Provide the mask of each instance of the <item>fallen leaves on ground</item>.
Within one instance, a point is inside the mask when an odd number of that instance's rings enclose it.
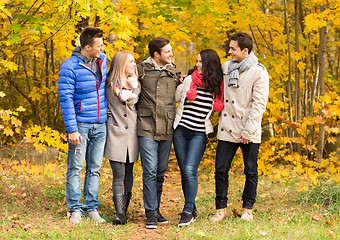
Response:
[[[311,216],[312,220],[316,221],[320,221],[321,219],[321,217],[319,215],[315,214],[314,214]]]
[[[241,217],[242,213],[240,209],[233,208],[232,211],[234,217]]]

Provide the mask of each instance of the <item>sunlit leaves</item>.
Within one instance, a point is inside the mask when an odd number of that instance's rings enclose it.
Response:
[[[35,148],[40,152],[45,150],[47,145],[48,146],[54,147],[62,151],[66,152],[67,150],[66,136],[46,126],[43,130],[40,126],[35,125],[25,131],[26,138],[26,142],[29,143],[33,143]]]
[[[18,69],[18,65],[14,62],[7,60],[1,60],[0,58],[0,66],[4,67],[3,68],[2,71],[14,71]],[[1,74],[1,70],[0,72]]]
[[[183,1],[171,0],[125,0],[121,1],[101,0],[96,1],[82,0],[30,1],[16,0],[0,2],[1,34],[0,74],[6,79],[8,73],[29,98],[25,102],[16,91],[16,99],[9,108],[13,111],[6,116],[2,113],[0,132],[6,137],[0,140],[15,144],[21,136],[20,132],[27,130],[26,142],[34,143],[38,151],[43,151],[46,146],[52,146],[65,150],[65,136],[46,127],[37,127],[33,125],[32,108],[28,101],[39,103],[39,114],[45,125],[48,111],[54,111],[57,121],[54,127],[61,130],[62,122],[57,102],[57,90],[58,70],[62,62],[70,56],[75,44],[79,45],[78,37],[81,30],[74,27],[86,17],[89,25],[96,25],[104,30],[105,51],[110,59],[119,49],[133,52],[138,62],[148,56],[147,44],[153,36],[167,36],[171,41],[176,65],[184,72],[193,66],[198,52],[206,48],[216,49],[223,63],[227,58],[225,44],[231,34],[240,31],[250,33],[255,42],[253,50],[270,73],[270,94],[266,112],[263,118],[263,125],[269,132],[262,143],[259,158],[259,172],[265,175],[274,174],[276,178],[287,176],[286,168],[300,174],[313,175],[317,168],[334,173],[338,172],[338,165],[325,161],[319,166],[306,159],[313,158],[318,138],[318,124],[325,124],[326,144],[337,144],[339,132],[340,101],[339,94],[340,87],[338,79],[330,74],[330,69],[327,69],[325,96],[321,97],[317,88],[313,100],[310,93],[317,78],[315,60],[318,53],[318,30],[328,22],[329,32],[329,39],[327,52],[330,63],[334,65],[340,43],[337,29],[340,24],[340,9],[338,1],[332,2],[332,8],[320,10],[325,1],[319,0],[304,1],[302,8],[304,18],[301,26],[304,31],[298,38],[300,42],[300,48],[295,50],[294,16],[294,2],[288,1],[289,26],[291,31],[289,39],[284,25],[283,4],[273,0],[266,1],[248,0],[232,1],[210,0]],[[297,107],[288,98],[294,96],[295,77],[294,72],[298,69],[301,73],[300,88],[301,104],[305,104],[301,119],[296,120],[295,111]],[[201,165],[208,168],[213,167],[214,150],[208,147],[207,156]],[[0,99],[9,106],[9,101],[3,97],[12,93],[13,88],[6,85],[0,92]],[[288,59],[287,40],[291,42],[291,55],[293,74],[288,78]],[[292,155],[290,151],[291,144],[301,143],[301,156]],[[300,136],[287,137],[290,130],[295,130]],[[293,92],[289,95],[286,85],[289,79]],[[336,154],[327,152],[327,159],[336,159]],[[288,166],[274,171],[280,164]],[[313,133],[314,140],[307,139]],[[313,101],[315,106],[307,107]]]
[[[29,93],[29,97],[31,97],[33,101],[38,100],[42,99],[41,98],[41,94],[37,91],[40,91],[36,88],[35,88]]]

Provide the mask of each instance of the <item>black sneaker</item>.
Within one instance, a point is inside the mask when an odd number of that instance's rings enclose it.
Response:
[[[157,216],[157,222],[161,224],[167,224],[168,222],[168,220],[164,218],[161,214],[162,213],[158,213]]]
[[[193,211],[195,212],[192,212],[193,217],[193,221],[195,221],[197,218],[197,212]]]
[[[184,211],[181,215],[181,218],[178,225],[180,227],[189,225],[191,222],[195,221],[195,219],[192,213],[190,214],[189,214],[185,212]]]
[[[156,211],[152,211],[146,214],[147,219],[146,226],[147,229],[153,229],[157,228],[157,213]]]

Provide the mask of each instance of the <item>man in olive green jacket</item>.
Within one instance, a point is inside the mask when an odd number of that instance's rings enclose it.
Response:
[[[148,46],[149,48],[150,57],[137,66],[139,78],[141,85],[141,91],[137,105],[137,133],[139,141],[140,154],[143,171],[143,196],[145,211],[147,219],[146,227],[151,229],[156,228],[158,223],[167,223],[168,221],[160,214],[159,209],[164,179],[164,174],[166,173],[168,165],[168,160],[172,144],[173,122],[175,115],[175,94],[176,88],[180,82],[180,72],[172,62],[172,48],[168,39],[163,37],[156,37],[151,40]]]

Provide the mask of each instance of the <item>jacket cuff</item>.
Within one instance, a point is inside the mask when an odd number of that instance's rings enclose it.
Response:
[[[74,126],[70,126],[66,127],[67,133],[77,132],[78,130],[78,126],[76,125]]]
[[[242,137],[250,141],[254,141],[253,140],[257,133],[257,130],[251,132],[245,129],[244,129],[241,134]]]

